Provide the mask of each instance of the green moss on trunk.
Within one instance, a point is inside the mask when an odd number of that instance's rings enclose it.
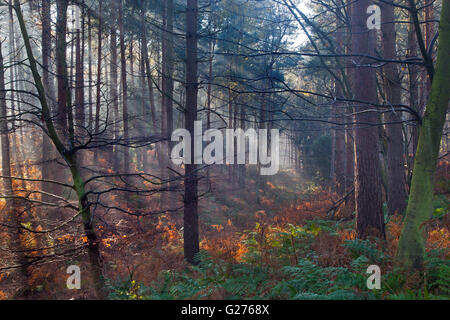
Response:
[[[42,117],[46,125],[49,137],[52,142],[55,146],[58,152],[64,159],[71,171],[74,184],[73,188],[76,190],[79,203],[79,209],[82,216],[85,234],[88,240],[88,250],[95,290],[98,299],[106,299],[105,287],[102,272],[102,260],[99,248],[99,242],[92,224],[92,216],[86,196],[85,187],[85,183],[81,175],[77,163],[76,154],[66,149],[56,130],[51,117],[50,110],[47,100],[45,90],[37,67],[37,63],[32,51],[30,40],[23,16],[19,0],[15,0],[14,5],[21,31],[30,66],[32,73],[35,86],[38,92],[39,99],[42,109]],[[69,132],[73,141],[72,132]]]
[[[423,120],[415,160],[410,195],[406,215],[397,253],[398,263],[407,268],[421,269],[423,265],[423,259],[425,251],[424,224],[431,217],[434,179],[442,133],[450,97],[450,1],[443,1],[440,22],[439,44],[438,55],[430,97]]]

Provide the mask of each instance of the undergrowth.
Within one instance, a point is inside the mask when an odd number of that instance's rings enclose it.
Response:
[[[241,262],[235,262],[213,259],[206,251],[202,251],[197,257],[199,264],[179,271],[164,271],[159,274],[158,279],[147,286],[130,278],[116,281],[111,287],[110,299],[162,299],[166,300],[179,299],[242,299],[246,300],[259,299],[309,299],[356,300],[369,299],[448,299],[450,295],[450,262],[442,257],[445,253],[441,250],[432,250],[427,253],[423,272],[414,276],[393,267],[393,258],[372,242],[368,240],[344,240],[340,245],[350,260],[341,266],[327,266],[322,264],[320,257],[312,248],[313,241],[321,232],[319,224],[328,224],[323,221],[316,221],[304,227],[289,226],[288,231],[275,230],[263,245],[258,238],[261,226],[256,226],[255,230],[245,232],[247,236],[246,242],[249,248]],[[382,271],[381,290],[367,290],[367,267],[373,264],[379,265]],[[294,251],[299,256],[294,263],[290,263]],[[272,263],[264,263],[269,259]]]
[[[396,267],[394,258],[402,226],[402,216],[386,216],[386,240],[369,239],[365,240],[356,239],[354,224],[354,215],[341,219],[330,219],[325,212],[332,206],[330,194],[313,185],[304,185],[303,189],[299,189],[297,181],[292,181],[291,186],[274,181],[258,191],[241,192],[237,195],[217,193],[205,201],[205,214],[201,221],[202,239],[200,246],[202,250],[197,257],[198,265],[178,264],[176,268],[159,269],[149,282],[131,276],[113,281],[110,286],[110,299],[230,299],[271,299],[368,300],[379,299],[394,300],[403,299],[450,299],[450,277],[448,211],[448,197],[436,196],[432,219],[427,222],[427,248],[424,268],[420,273],[412,274]],[[175,255],[182,255],[182,240],[175,223],[166,246]],[[368,289],[367,282],[370,275],[366,271],[370,265],[378,265],[381,271],[381,289]]]

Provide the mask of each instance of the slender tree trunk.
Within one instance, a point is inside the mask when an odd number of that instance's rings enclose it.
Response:
[[[432,21],[434,17],[434,10],[433,6],[435,1],[433,0],[426,0],[424,1],[425,11],[425,42],[427,50],[430,50],[431,43],[433,38],[435,34],[435,29],[434,22]],[[426,99],[424,102],[424,107],[426,104],[426,102],[430,93],[431,89],[431,81],[429,77],[427,77],[425,89],[426,91],[425,95]],[[433,53],[434,52],[430,51],[429,51],[432,57]]]
[[[89,84],[88,97],[88,104],[89,102],[88,111],[88,129],[90,135],[94,132],[93,129],[93,73],[92,69],[93,65],[92,56],[92,31],[91,20],[91,16],[89,13],[88,18],[88,80]]]
[[[42,0],[42,57],[43,79],[43,83],[51,102],[53,99],[53,86],[50,77],[51,42],[51,22],[50,1]],[[52,163],[51,162],[54,155],[53,147],[50,140],[45,132],[43,132],[42,157],[42,161],[41,170],[43,179],[49,180],[53,180],[52,169]],[[52,183],[42,182],[41,188],[43,192],[42,199],[43,202],[47,202],[51,201],[51,197],[46,194],[54,193]]]
[[[392,110],[392,111],[385,115],[386,122],[391,124],[386,125],[387,135],[387,196],[388,210],[390,215],[396,214],[404,214],[406,207],[407,194],[406,189],[406,177],[404,153],[403,143],[402,112]],[[394,6],[384,3],[381,8],[382,16],[382,29],[384,58],[393,60],[397,59],[396,48],[396,36]],[[384,87],[386,103],[395,106],[401,104],[401,83],[399,75],[399,71],[396,64],[387,64],[384,68]]]
[[[68,124],[71,101],[69,100],[70,94],[69,82],[67,70],[66,54],[67,46],[66,40],[67,32],[67,18],[68,0],[57,0],[56,44],[56,68],[57,90],[57,96],[55,122],[56,128],[64,142],[67,142]],[[61,158],[57,157],[58,162],[54,169],[54,176],[56,180],[61,181],[67,179],[67,175],[66,168],[60,164]],[[63,191],[61,187],[55,184],[53,192],[59,196],[63,195]]]
[[[128,145],[129,141],[128,101],[128,94],[126,62],[126,53],[124,27],[123,5],[122,0],[119,0],[119,22],[120,42],[121,64],[121,71],[122,93],[122,104],[123,126],[124,137],[123,139],[125,144],[124,153],[124,160],[123,167],[124,173],[128,173],[130,169],[130,158]]]
[[[215,46],[215,41],[211,39],[210,40],[208,46],[209,55],[208,72],[207,96],[207,130],[211,129],[211,117],[212,97],[212,83],[213,69],[213,65]],[[206,170],[207,182],[210,183],[210,168],[209,166]],[[212,14],[210,14],[209,21],[210,27],[212,23],[211,18]],[[211,31],[211,27],[209,31],[210,33]]]
[[[139,122],[138,128],[141,139],[147,140],[149,123],[147,121],[147,113],[148,115],[147,107],[147,103],[146,99],[148,96],[147,91],[147,87],[145,79],[145,68],[144,53],[143,37],[141,36],[139,41],[140,47],[139,63],[140,77],[140,84],[141,94],[140,98],[141,106]],[[146,156],[147,146],[144,146],[138,149],[138,159],[137,163],[142,171],[146,172],[148,168],[146,164]]]
[[[164,166],[171,167],[171,160],[170,162],[172,143],[170,139],[173,128],[173,97],[174,83],[173,79],[174,69],[174,38],[173,34],[174,16],[174,0],[164,0],[166,7],[166,23],[164,32],[165,46],[163,53],[165,56],[163,67],[163,76],[165,80],[165,90],[164,94],[165,98],[165,107],[166,109],[164,113],[166,122],[163,135],[166,155],[164,157],[167,162],[162,163]],[[169,188],[174,184],[170,181],[173,179],[173,172],[170,170],[166,170],[166,175],[169,182]],[[174,203],[173,194],[168,192],[167,197],[168,204]]]
[[[156,133],[157,128],[156,119],[155,102],[154,95],[152,78],[151,71],[150,61],[148,53],[147,39],[145,25],[145,18],[144,9],[142,9],[141,16],[141,22],[142,32],[141,30],[143,48],[142,48],[144,56],[145,64],[146,77],[147,81],[149,98],[150,104],[150,111],[152,127],[152,133]],[[158,148],[157,151],[158,153]]]
[[[67,107],[68,103],[67,98],[69,88],[68,83],[67,74],[66,51],[67,18],[68,0],[57,0],[57,5],[56,42],[56,68],[58,89],[58,93],[57,114],[56,118],[58,129],[62,132],[67,131],[68,119],[68,112]]]
[[[76,31],[76,81],[75,88],[76,86],[75,109],[75,118],[77,137],[81,141],[83,141],[83,136],[85,136],[85,121],[84,98],[84,80],[83,78],[84,74],[84,70],[82,62],[81,32],[78,28]]]
[[[22,122],[22,111],[21,107],[22,101],[26,101],[23,93],[19,92],[15,93],[14,90],[22,90],[24,93],[27,89],[24,85],[23,81],[19,81],[19,79],[24,79],[24,73],[21,66],[15,65],[14,57],[17,57],[19,62],[21,59],[21,51],[16,51],[16,41],[14,30],[14,21],[12,1],[10,0],[9,13],[9,41],[10,45],[9,47],[10,76],[9,80],[11,92],[10,95],[12,123],[13,128],[15,128],[15,120]],[[24,126],[20,125],[18,131],[17,129],[13,130],[10,136],[11,146],[11,161],[16,164],[13,167],[13,172],[16,171],[18,177],[24,178],[24,167],[27,172],[27,163],[24,164],[23,157],[25,151],[24,132]],[[27,210],[28,205],[23,201],[17,201],[16,208],[22,206],[21,210]],[[26,183],[23,179],[20,183],[22,189],[26,190]]]
[[[238,184],[240,188],[244,188],[246,183],[246,165],[244,164],[239,164],[238,167]],[[244,104],[243,102],[240,108],[240,115],[241,119],[240,124],[240,128],[245,131],[246,129],[245,113],[244,108]]]
[[[228,101],[228,119],[227,128],[229,129],[233,129],[233,111],[236,106],[235,107],[234,101],[234,97],[230,85],[227,89]],[[227,165],[228,174],[228,178],[231,183],[232,181],[232,176],[233,172],[231,163]],[[230,60],[229,69],[229,73],[231,74],[232,67],[231,66],[231,58]],[[227,159],[226,155],[225,158]]]
[[[346,117],[345,124],[345,188],[346,194],[355,189],[355,143],[354,138],[355,134],[354,127],[354,117]],[[343,215],[350,218],[356,210],[355,192],[352,192],[345,202],[344,213]],[[346,46],[345,51],[348,55],[352,53],[352,44],[351,21],[351,12],[349,12],[349,24],[345,29],[345,40]],[[352,91],[353,86],[352,69],[353,71],[352,60],[347,59],[345,66],[345,73],[348,85],[348,91]],[[349,114],[353,114],[354,110],[352,104],[347,104],[346,111]],[[351,5],[352,0],[344,0],[343,4],[345,3],[351,11]],[[353,98],[350,96],[346,98]]]
[[[335,187],[335,191],[338,196],[341,197],[345,195],[345,149],[345,135],[344,124],[340,125],[336,125],[336,127],[333,131],[333,136],[334,154],[333,161],[334,159],[333,168],[334,166],[333,174],[333,178]],[[343,123],[343,114],[344,106],[340,103],[336,103],[333,107],[333,113],[335,116],[334,121],[339,123]]]
[[[118,87],[118,62],[117,39],[117,32],[116,28],[117,20],[117,1],[113,1],[111,4],[111,13],[112,25],[110,29],[110,47],[111,53],[110,76],[110,92],[112,101],[113,113],[113,139],[119,139],[119,110]],[[114,149],[113,160],[113,165],[116,171],[119,169],[119,158],[117,145]]]
[[[167,175],[168,173],[166,168],[168,163],[167,154],[168,156],[168,142],[166,141],[167,127],[168,122],[167,119],[167,113],[168,109],[167,106],[168,98],[167,94],[168,78],[167,74],[168,72],[168,66],[167,44],[168,40],[167,23],[167,0],[163,0],[162,3],[162,19],[161,42],[161,111],[161,130],[160,134],[162,139],[161,146],[161,150],[159,162],[160,162],[160,174],[162,179],[167,179]],[[162,207],[166,201],[167,203],[167,194],[163,193],[161,196],[161,205]]]
[[[72,7],[70,11],[71,12],[67,11],[68,15],[70,14],[70,20],[68,20],[71,29],[67,29],[69,30],[68,35],[70,47],[70,63],[68,67],[69,71],[68,82],[68,89],[70,90],[71,96],[76,98],[76,86],[74,80],[76,76],[76,74],[74,78],[74,72],[76,72],[76,62],[74,63],[75,54],[76,54],[75,48],[76,44],[76,32],[74,32],[74,18],[74,8]],[[70,106],[72,106],[74,101],[70,101]],[[75,94],[72,92],[75,87]],[[75,108],[76,110],[76,106],[75,104]]]
[[[419,92],[418,88],[419,86],[418,71],[418,67],[413,64],[408,65],[409,81],[409,103],[411,108],[420,114]],[[409,163],[408,168],[409,172],[408,183],[410,183],[412,177],[412,173],[414,158],[415,153],[417,148],[419,133],[418,125],[417,120],[411,127],[410,133],[411,137],[408,159],[409,159]],[[417,57],[417,44],[414,27],[413,20],[410,12],[408,31],[408,49],[407,58]]]
[[[96,100],[95,121],[95,135],[98,139],[100,132],[100,121],[101,99],[101,94],[102,72],[102,37],[103,27],[102,10],[103,0],[99,0],[98,17],[98,21],[99,25],[98,30],[97,66]],[[94,161],[97,165],[98,156],[99,152],[95,152],[94,157]]]
[[[166,146],[167,155],[167,159],[170,159],[171,148],[171,144],[170,137],[173,130],[173,97],[174,83],[173,79],[174,69],[174,38],[173,34],[174,16],[174,0],[164,0],[168,2],[167,3],[166,20],[167,18],[166,35],[166,70],[162,72],[166,79],[166,118],[167,122],[166,127],[165,138],[167,139]],[[169,170],[168,173],[168,178],[171,179],[173,175],[173,172]],[[170,167],[170,162],[168,164]]]
[[[399,242],[397,255],[398,263],[408,268],[422,269],[425,250],[424,224],[431,216],[435,173],[443,129],[450,98],[450,64],[450,5],[449,1],[443,1],[442,5],[439,32],[439,41],[438,54],[430,97],[423,119],[415,159],[410,195],[402,232]]]
[[[197,59],[197,31],[198,15],[197,0],[187,0],[186,25],[186,95],[185,124],[186,128],[194,138],[194,125],[197,115],[197,106],[198,84],[197,68],[198,64]],[[188,163],[185,167],[185,181],[184,214],[184,252],[186,260],[192,264],[196,263],[195,257],[199,250],[198,208],[198,190],[197,165]],[[192,159],[194,156],[194,143],[192,143]]]
[[[340,102],[336,102],[333,106],[333,114],[334,116],[333,121],[338,123],[333,131],[333,149],[334,147],[332,169],[333,167],[333,177],[336,192],[339,197],[344,197],[346,189],[345,182],[345,130],[344,115],[345,105]],[[336,40],[339,53],[343,52],[343,43],[342,28],[337,29],[337,38]],[[336,80],[335,85],[335,93],[337,98],[343,98],[343,91],[341,85]],[[342,69],[341,74],[345,73]]]
[[[143,4],[141,7],[141,24],[142,48],[142,52],[145,66],[144,76],[147,81],[147,90],[149,97],[150,113],[150,117],[145,120],[152,124],[147,133],[145,134],[154,136],[157,132],[156,114],[155,107],[155,102],[153,86],[153,78],[152,78],[150,62],[148,51],[147,38],[146,31],[145,12]],[[156,150],[156,156],[160,158],[160,144],[156,142],[155,146]],[[147,161],[147,159],[144,160]]]
[[[19,90],[26,91],[23,81],[16,81],[16,79],[24,79],[23,67],[18,65],[14,66],[14,56],[19,62],[21,58],[21,51],[16,51],[16,41],[14,31],[15,30],[12,4],[11,0],[9,2],[9,24],[10,62],[11,66],[10,71],[10,77],[9,81],[11,90]],[[11,142],[12,159],[17,165],[14,166],[18,176],[22,178],[24,177],[22,164],[24,163],[22,157],[25,145],[24,140],[24,126],[19,126],[19,130],[14,130],[11,136]],[[13,117],[12,126],[15,127],[16,115],[18,115],[17,120],[22,121],[22,114],[21,107],[22,101],[26,101],[23,92],[18,92],[16,93],[12,91],[10,95],[11,99],[11,112]],[[26,183],[22,180],[21,184],[24,189],[26,184]]]
[[[9,31],[9,45],[10,59],[9,61],[11,65],[10,72],[10,85],[11,91],[10,95],[11,99],[11,111],[14,115],[16,109],[15,104],[16,100],[19,106],[21,98],[21,97],[19,92],[15,93],[14,91],[15,87],[19,89],[19,83],[15,83],[14,79],[18,79],[18,66],[16,67],[13,66],[13,56],[20,53],[16,53],[16,41],[14,33],[14,20],[12,4],[11,0],[9,2]],[[16,119],[13,116],[12,122],[12,126],[15,127],[15,123]],[[15,138],[13,138],[13,143],[14,145]],[[18,110],[20,107],[18,106]]]
[[[213,68],[214,52],[215,48],[215,44],[213,40],[210,40],[209,47],[209,54],[210,56],[208,66],[208,75],[207,96],[207,130],[211,129],[211,118],[212,96],[212,86]]]
[[[261,95],[261,105],[259,113],[259,129],[262,130],[266,129],[266,104],[267,106],[266,98],[266,94],[264,91]],[[262,164],[258,163],[258,174],[259,172],[257,179],[258,182],[257,201],[259,205],[261,200],[262,196],[262,195],[260,190],[264,191],[266,186],[266,176],[261,175],[261,165]]]

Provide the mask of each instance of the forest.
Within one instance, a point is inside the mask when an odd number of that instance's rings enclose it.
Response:
[[[0,0],[0,300],[448,300],[450,296],[450,155],[450,0]]]

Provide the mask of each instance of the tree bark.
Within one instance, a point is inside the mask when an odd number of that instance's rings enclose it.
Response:
[[[174,5],[173,0],[163,0],[163,19],[162,42],[162,83],[161,126],[161,137],[164,139],[162,143],[161,166],[161,176],[170,180],[172,176],[172,172],[166,168],[170,163],[170,146],[171,148],[170,136],[173,129],[173,72],[174,40],[173,33]],[[163,202],[167,195],[162,195]]]
[[[187,0],[186,25],[186,95],[185,124],[186,128],[194,138],[194,125],[197,115],[198,81],[197,68],[198,64],[197,59],[197,31],[198,15],[197,0]],[[197,165],[193,164],[186,164],[185,169],[185,183],[184,214],[184,251],[185,259],[190,263],[195,265],[198,261],[194,258],[199,251],[198,209],[198,190]],[[192,145],[191,155],[194,157],[194,142]]]
[[[391,123],[386,126],[387,136],[387,197],[388,211],[390,215],[399,214],[404,214],[406,207],[407,194],[406,189],[406,177],[404,153],[403,143],[402,114],[401,112],[393,110],[385,115],[385,119],[387,123]],[[393,60],[397,59],[396,48],[396,36],[394,6],[389,4],[383,3],[381,7],[383,44],[383,48],[384,58]],[[399,71],[396,64],[391,63],[384,66],[384,83],[385,99],[388,105],[401,105],[401,83],[399,75]]]
[[[156,133],[157,128],[156,121],[156,116],[153,85],[152,79],[150,61],[148,53],[147,39],[145,27],[145,20],[144,9],[142,9],[141,15],[141,19],[142,33],[141,31],[142,38],[142,42],[143,48],[142,48],[144,56],[145,68],[147,82],[148,90],[150,105],[150,111],[152,127],[152,133]],[[158,153],[158,146],[157,151]]]
[[[125,145],[124,152],[124,156],[123,169],[124,173],[128,173],[130,169],[130,158],[128,145],[129,141],[129,133],[128,110],[128,88],[127,81],[126,58],[126,52],[125,41],[124,26],[123,5],[122,0],[119,0],[119,18],[120,45],[121,61],[121,71],[122,93],[122,108],[124,140]]]
[[[103,0],[99,0],[98,17],[98,24],[99,22],[98,31],[97,65],[96,94],[96,100],[95,117],[94,132],[96,137],[98,138],[100,133],[100,121],[101,99],[101,94],[102,72],[102,37],[103,27],[102,10]],[[98,157],[99,152],[95,152],[94,157],[94,162],[97,163]]]
[[[82,142],[85,135],[85,121],[84,98],[84,70],[82,60],[81,34],[81,32],[79,29],[76,32],[76,81],[75,88],[76,86],[75,107],[75,118],[77,137]]]
[[[418,71],[418,67],[412,63],[408,67],[409,83],[408,81],[409,91],[409,106],[419,114],[421,114],[420,110],[419,93],[418,87],[419,87]],[[408,175],[408,184],[410,184],[412,174],[414,158],[415,153],[417,148],[419,133],[417,118],[416,121],[411,127],[410,134],[410,144],[408,152],[408,158],[409,162],[408,167],[409,174]],[[413,21],[412,17],[410,12],[409,19],[410,23],[408,27],[408,50],[407,57],[417,57],[417,42],[415,37],[415,33]]]
[[[339,197],[343,197],[346,193],[345,178],[345,137],[344,122],[345,120],[344,115],[345,105],[341,102],[335,102],[332,111],[334,116],[332,120],[338,124],[333,131],[333,158],[332,169],[334,183],[336,192]],[[337,39],[336,39],[338,51],[339,53],[343,52],[343,45],[342,28],[338,28],[337,33]],[[335,93],[337,98],[343,98],[343,89],[339,82],[335,81]],[[344,72],[342,69],[341,76]]]
[[[50,92],[53,92],[50,77],[51,42],[51,22],[50,1],[42,0],[42,57],[43,79],[43,83],[47,93],[48,93],[50,98],[49,100],[52,101]],[[53,157],[53,151],[51,142],[46,133],[43,132],[42,158],[41,173],[43,179],[51,180],[52,178],[51,161]],[[42,199],[45,202],[49,202],[52,198],[46,194],[53,192],[53,187],[51,183],[43,182],[41,186],[43,192]]]
[[[67,32],[67,20],[68,0],[57,0],[56,45],[56,68],[57,90],[57,95],[55,121],[56,129],[60,135],[63,142],[67,142],[68,134],[69,115],[71,106],[70,92],[68,75],[66,58],[67,50],[67,44],[66,40]],[[54,172],[54,176],[57,181],[64,181],[67,177],[66,167],[60,164],[61,159],[58,155]],[[63,190],[59,185],[54,185],[54,193],[59,196],[63,196]]]
[[[173,130],[173,97],[174,83],[173,79],[174,67],[174,38],[173,34],[174,14],[174,0],[167,0],[167,15],[166,38],[166,70],[163,74],[166,78],[166,95],[167,99],[166,103],[167,113],[167,121],[165,137],[166,136],[168,140],[168,158],[170,158],[170,137]],[[169,171],[169,177],[171,174]]]
[[[67,74],[66,51],[67,18],[68,0],[57,0],[57,5],[56,42],[56,66],[58,94],[57,113],[56,119],[57,121],[58,129],[62,132],[66,131],[68,126],[68,112],[67,107],[68,103],[67,98],[69,88],[68,83]]]
[[[422,123],[415,159],[411,189],[403,228],[399,243],[397,255],[398,263],[409,269],[422,269],[425,251],[424,224],[431,216],[435,173],[443,129],[450,98],[450,63],[450,5],[449,1],[443,1],[442,5],[439,32],[439,43],[438,54],[430,96]]]
[[[88,80],[89,84],[88,97],[88,131],[90,135],[94,132],[93,129],[93,73],[92,69],[93,65],[92,56],[92,33],[91,18],[91,14],[88,14]]]
[[[367,66],[369,59],[362,58],[357,59],[358,67],[354,69],[352,80],[354,100],[364,101],[368,103],[354,103],[356,124],[355,133],[355,195],[357,216],[356,220],[357,238],[365,238],[369,236],[385,237],[384,220],[382,208],[382,195],[380,175],[379,145],[378,128],[378,113],[371,111],[370,103],[376,103],[377,93],[375,70]],[[358,54],[374,55],[376,31],[367,29],[366,22],[366,10],[372,1],[361,0],[352,4],[352,52]]]
[[[117,18],[117,1],[113,1],[111,4],[111,15],[112,25],[110,29],[110,47],[111,53],[110,76],[110,93],[112,101],[113,113],[113,126],[112,124],[113,135],[112,135],[114,139],[119,139],[119,109],[118,86],[118,61],[117,38],[117,32],[116,28]],[[116,171],[119,169],[119,159],[118,148],[114,147],[113,161],[113,165]]]

